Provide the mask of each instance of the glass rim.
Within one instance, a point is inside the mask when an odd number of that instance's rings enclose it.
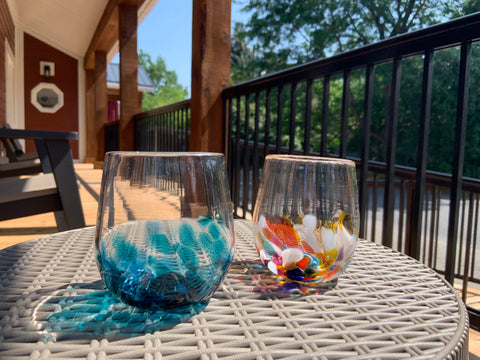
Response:
[[[270,154],[266,156],[265,161],[270,160],[289,161],[293,161],[307,163],[322,163],[343,164],[348,165],[355,166],[355,162],[351,160],[347,159],[330,157],[326,157],[303,155],[277,154]]]
[[[110,151],[105,153],[105,157],[110,156],[128,156],[135,157],[133,156],[146,157],[183,157],[187,156],[196,157],[211,157],[220,156],[224,157],[224,153],[208,152],[161,152],[139,151]]]

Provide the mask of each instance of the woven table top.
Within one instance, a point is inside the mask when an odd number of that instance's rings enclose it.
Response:
[[[280,284],[259,262],[248,220],[235,220],[236,241],[234,261],[227,276],[204,311],[197,314],[187,311],[150,314],[124,305],[104,290],[95,261],[94,227],[60,233],[16,245],[0,252],[0,359],[243,359],[468,359],[468,319],[464,305],[454,290],[435,272],[411,258],[365,240],[358,241],[353,261],[336,283],[317,289],[291,289]]]

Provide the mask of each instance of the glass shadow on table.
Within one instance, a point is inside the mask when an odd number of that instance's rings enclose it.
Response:
[[[337,284],[337,279],[328,282],[313,284],[299,283],[290,281],[286,281],[283,277],[275,275],[268,270],[258,259],[254,261],[234,261],[229,269],[230,278],[241,282],[251,287],[251,293],[258,293],[258,298],[262,299],[273,298],[292,298],[316,294],[323,294],[335,288]]]
[[[188,321],[195,315],[203,311],[207,304],[198,304],[165,311],[150,311],[123,304],[118,297],[106,290],[102,280],[91,283],[79,283],[57,291],[58,296],[50,296],[38,305],[35,311],[35,322],[40,325],[44,342],[75,338],[100,339],[106,338],[110,340],[139,336],[172,328],[180,323]]]
[[[150,311],[126,305],[120,301],[118,297],[106,290],[103,281],[99,280],[91,283],[83,283],[71,284],[66,288],[51,290],[43,290],[44,296],[37,294],[45,298],[36,307],[34,313],[34,321],[40,329],[44,342],[66,339],[107,339],[112,340],[139,336],[172,328],[181,323],[187,322],[194,316],[204,311],[208,304],[198,304],[165,311]],[[283,282],[281,278],[275,276],[259,261],[233,261],[229,271],[229,281],[238,281],[250,287],[250,291],[253,295],[257,294],[259,299],[280,298],[292,298],[317,294],[322,294],[336,287],[336,281],[311,287],[288,282]],[[217,292],[217,297],[221,297],[221,286]]]

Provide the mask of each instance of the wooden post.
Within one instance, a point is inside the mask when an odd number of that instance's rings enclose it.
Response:
[[[95,58],[94,80],[95,84],[95,129],[96,151],[96,163],[102,163],[104,159],[105,149],[105,125],[108,121],[108,105],[107,82],[107,60],[106,53],[102,51],[95,51]]]
[[[96,136],[96,102],[95,81],[95,77],[94,70],[90,69],[86,69],[85,72],[86,94],[86,155],[85,162],[90,163],[94,163],[96,160],[97,151]]]
[[[120,112],[119,135],[119,144],[120,150],[129,151],[135,150],[135,145],[133,115],[140,112],[141,108],[138,103],[138,87],[137,80],[138,66],[137,43],[137,5],[126,3],[119,3],[119,39],[120,61]]]
[[[223,122],[223,106],[221,94],[223,89],[229,86],[231,39],[230,29],[231,25],[231,0],[193,0],[192,35],[192,65],[191,128],[190,151],[199,151],[224,152],[223,140],[226,126]]]
[[[13,119],[7,119],[7,91],[12,89],[7,89],[7,78],[5,70],[6,68],[6,44],[7,42],[14,54],[15,52],[15,27],[9,8],[9,6],[6,1],[0,1],[0,16],[1,20],[0,33],[2,45],[0,44],[0,120],[0,125],[10,122],[13,123]]]
[[[6,65],[6,48],[4,38],[2,35],[2,41],[0,41],[0,69],[3,69],[0,72],[0,126],[2,126],[10,120],[6,118],[7,113],[6,110],[6,90],[7,92],[6,85],[6,71],[5,73]],[[11,118],[10,122],[13,120]]]

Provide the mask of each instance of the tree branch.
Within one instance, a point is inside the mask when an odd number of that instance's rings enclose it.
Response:
[[[385,34],[384,27],[381,22],[380,20],[380,16],[377,13],[375,8],[373,4],[371,5],[366,7],[370,13],[379,32],[379,36],[380,40],[386,39],[385,38]]]

